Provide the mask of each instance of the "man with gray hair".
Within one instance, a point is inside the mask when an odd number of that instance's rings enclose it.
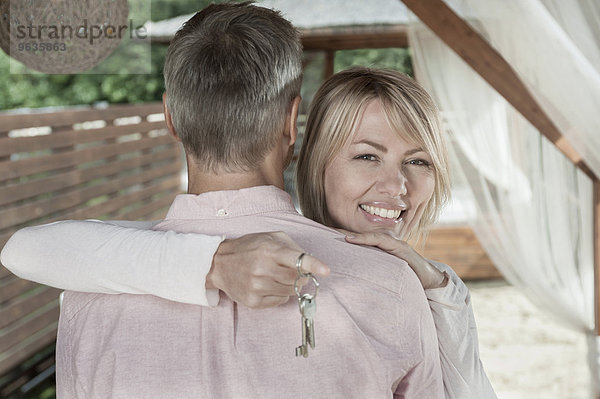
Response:
[[[279,231],[288,235],[303,248],[294,255],[301,265],[301,252],[310,252],[330,265],[331,275],[322,281],[318,296],[319,309],[313,317],[319,343],[307,358],[296,358],[294,350],[301,338],[300,319],[296,300],[268,309],[250,309],[238,306],[222,293],[218,306],[211,308],[182,304],[147,295],[109,295],[66,292],[62,306],[57,345],[57,396],[63,398],[222,398],[348,397],[367,398],[379,397],[436,398],[444,396],[434,324],[422,289],[415,276],[409,279],[390,254],[345,243],[342,235],[300,216],[283,188],[283,174],[295,141],[301,79],[301,47],[296,30],[275,11],[244,3],[212,5],[193,16],[177,33],[170,46],[165,63],[165,118],[170,133],[183,143],[188,160],[189,194],[176,197],[165,219],[154,229],[236,237],[251,233]]]

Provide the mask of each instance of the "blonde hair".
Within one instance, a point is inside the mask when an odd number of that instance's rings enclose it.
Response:
[[[437,218],[441,210],[450,197],[450,182],[446,147],[442,136],[438,110],[427,92],[411,78],[394,70],[356,67],[335,74],[325,82],[316,93],[310,108],[306,126],[304,139],[299,156],[296,175],[296,185],[300,206],[305,216],[323,224],[331,226],[332,222],[327,210],[324,183],[324,171],[346,142],[352,137],[367,104],[374,100],[380,101],[389,124],[404,139],[421,147],[431,156],[434,173],[435,186],[433,194],[413,231],[408,232],[406,239],[417,237],[424,232]]]

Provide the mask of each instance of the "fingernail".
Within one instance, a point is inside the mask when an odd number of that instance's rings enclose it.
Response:
[[[353,235],[352,235],[346,235],[346,238],[351,239],[353,239],[357,237]]]

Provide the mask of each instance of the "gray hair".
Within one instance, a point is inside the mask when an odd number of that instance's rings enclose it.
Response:
[[[224,3],[211,5],[196,14],[177,32],[168,49],[164,67],[167,107],[172,116],[173,125],[187,152],[194,156],[197,166],[204,171],[216,172],[220,170],[228,172],[248,171],[257,166],[273,146],[278,135],[284,130],[286,116],[293,99],[300,94],[302,75],[302,51],[298,31],[276,11],[246,3]]]

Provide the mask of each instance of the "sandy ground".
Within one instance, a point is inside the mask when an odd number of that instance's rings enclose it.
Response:
[[[590,374],[587,365],[587,347],[585,337],[560,325],[549,315],[539,311],[531,302],[514,287],[503,281],[492,281],[488,282],[467,282],[470,289],[475,316],[478,326],[481,358],[487,373],[499,399],[589,399]]]

